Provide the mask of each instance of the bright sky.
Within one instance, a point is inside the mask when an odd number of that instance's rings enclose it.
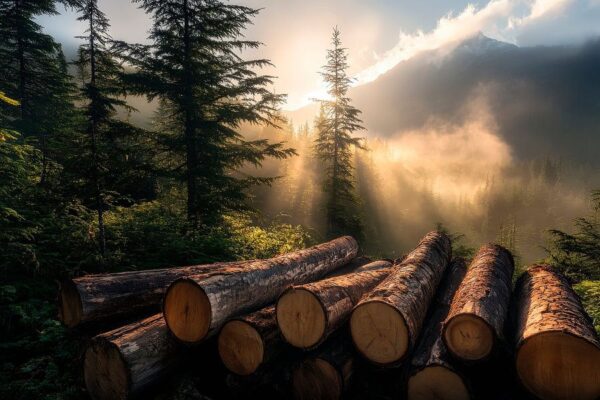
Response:
[[[521,45],[550,45],[580,42],[600,34],[600,0],[490,0],[486,1],[442,0],[415,1],[411,0],[240,0],[235,3],[263,9],[253,26],[248,27],[247,37],[265,43],[262,48],[247,55],[270,58],[277,68],[265,72],[278,76],[275,91],[289,94],[286,109],[295,109],[307,104],[310,98],[323,96],[323,85],[317,72],[325,60],[325,51],[328,47],[332,28],[337,25],[342,32],[342,40],[349,51],[350,73],[357,78],[356,85],[371,81],[397,64],[423,51],[451,45],[480,31],[493,38]],[[134,42],[144,41],[150,23],[148,17],[127,0],[98,0],[111,21],[112,27],[111,33],[114,38]],[[44,17],[41,21],[46,30],[64,44],[69,55],[77,42],[74,38],[84,30],[71,12],[58,16]]]

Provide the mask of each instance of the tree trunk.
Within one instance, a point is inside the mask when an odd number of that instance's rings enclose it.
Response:
[[[359,268],[356,272],[302,285],[290,287],[282,294],[277,303],[277,321],[284,339],[293,346],[305,349],[311,349],[317,346],[346,322],[354,307],[360,300],[363,295],[371,290],[391,272],[392,263],[388,261],[376,261]]]
[[[223,364],[232,372],[239,375],[245,375],[254,374],[262,366],[271,362],[288,347],[282,339],[278,328],[274,306],[270,306],[263,309],[247,315],[233,319],[225,324],[218,335],[218,351]],[[352,273],[356,271],[370,271],[378,268],[380,263],[369,263],[369,259],[365,257],[358,257],[328,276],[333,277]]]
[[[351,334],[356,347],[365,358],[378,365],[391,366],[401,361],[415,344],[418,337],[430,303],[433,299],[437,288],[451,257],[451,240],[442,232],[429,232],[418,245],[367,297],[363,299],[353,311],[350,321]]]
[[[88,133],[90,137],[92,158],[92,178],[94,186],[98,226],[98,235],[99,251],[102,257],[105,257],[106,247],[106,240],[104,218],[104,201],[98,162],[98,144],[99,112],[103,105],[98,104],[99,90],[96,84],[97,76],[96,61],[96,52],[94,36],[96,32],[94,21],[94,13],[90,11],[89,28],[89,52],[90,74],[90,81],[88,90],[91,91],[91,99],[89,107],[89,120]],[[90,6],[96,6],[91,3]]]
[[[292,377],[292,387],[293,397],[298,400],[335,400],[340,399],[348,387],[354,371],[354,359],[351,342],[341,338],[334,338],[328,342],[314,355],[308,357],[293,370]]]
[[[137,394],[149,385],[155,382],[176,366],[182,355],[176,342],[169,333],[161,313],[148,318],[97,336],[93,340],[85,354],[84,367],[84,378],[88,392],[92,398],[101,400],[108,399],[125,399]]]
[[[471,398],[468,386],[463,376],[452,360],[442,340],[442,325],[448,313],[454,295],[465,275],[467,270],[465,263],[461,258],[451,263],[437,293],[436,300],[431,307],[432,311],[426,323],[421,337],[412,358],[408,383],[408,400],[467,400]]]
[[[183,342],[196,343],[212,335],[230,318],[259,309],[273,302],[289,285],[311,282],[344,265],[354,258],[358,251],[358,245],[352,237],[346,236],[306,249],[269,259],[250,262],[242,268],[238,267],[224,268],[214,273],[192,275],[176,281],[168,288],[164,302],[164,315],[170,330]]]
[[[225,266],[242,265],[250,262],[230,262],[165,269],[126,272],[110,274],[87,275],[62,282],[59,291],[59,319],[68,327],[73,327],[85,322],[107,319],[128,314],[132,315],[159,305],[168,286],[177,279],[188,275],[212,272]]]
[[[516,370],[523,385],[538,397],[545,400],[592,400],[600,398],[600,340],[577,295],[572,289],[564,276],[546,265],[539,265],[528,269],[519,280],[515,291],[514,304],[516,356]]]
[[[477,361],[488,357],[492,351],[497,340],[503,337],[503,327],[507,316],[511,294],[514,261],[510,252],[501,246],[489,244],[481,247],[471,263],[468,271],[454,298],[443,328],[443,339],[449,351],[456,357],[465,361]]]

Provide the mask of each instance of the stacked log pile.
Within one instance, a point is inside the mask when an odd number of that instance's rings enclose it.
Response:
[[[496,245],[484,245],[469,264],[452,258],[451,239],[441,232],[429,232],[407,256],[395,261],[374,261],[358,256],[358,245],[352,237],[342,237],[323,244],[269,259],[222,263],[157,270],[86,276],[62,283],[59,295],[59,317],[68,327],[101,323],[162,306],[163,311],[93,337],[84,355],[83,374],[88,392],[93,399],[128,399],[141,395],[149,398],[148,388],[170,375],[179,367],[186,374],[211,376],[197,386],[213,383],[211,398],[252,397],[267,393],[274,397],[305,399],[377,398],[440,399],[474,399],[527,398],[517,390],[498,390],[523,387],[542,400],[579,399],[600,399],[600,341],[587,314],[565,278],[548,266],[534,266],[525,272],[512,293],[513,258],[508,250]],[[493,389],[478,390],[490,376],[501,383]],[[214,360],[198,353],[203,351],[214,352]],[[513,351],[500,362],[499,352]]]

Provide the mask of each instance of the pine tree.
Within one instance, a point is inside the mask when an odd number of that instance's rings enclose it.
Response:
[[[59,114],[59,111],[72,106],[66,96],[70,78],[63,66],[64,58],[59,44],[54,41],[52,37],[43,33],[41,26],[34,20],[41,15],[56,14],[56,0],[0,0],[0,77],[0,90],[20,102],[20,106],[5,111],[4,122],[7,128],[20,132],[23,138],[37,145],[42,153],[39,183],[44,184],[50,159],[49,153],[51,136],[63,129],[66,113]],[[72,0],[60,2],[69,5]]]
[[[550,261],[570,279],[576,282],[587,279],[594,280],[600,280],[600,190],[594,190],[591,197],[592,203],[592,214],[586,217],[577,218],[574,222],[575,233],[569,233],[558,230],[550,230],[550,247],[548,250]]]
[[[318,156],[325,165],[325,177],[324,188],[327,194],[326,204],[327,220],[327,236],[336,236],[342,234],[353,234],[359,237],[362,236],[362,225],[359,215],[358,199],[354,188],[352,153],[353,148],[362,148],[361,138],[351,136],[355,131],[364,129],[359,117],[360,111],[351,105],[351,99],[347,96],[352,80],[346,73],[348,66],[346,49],[341,46],[340,32],[336,27],[333,32],[332,39],[333,48],[327,51],[327,63],[323,66],[321,75],[328,87],[329,100],[321,100],[321,107],[320,114],[315,123],[317,134],[315,142],[316,152]]]
[[[217,224],[226,212],[247,208],[247,189],[256,184],[271,183],[273,178],[245,176],[238,170],[246,164],[260,165],[266,157],[286,158],[295,152],[284,147],[282,143],[270,143],[265,140],[245,140],[239,131],[244,124],[271,124],[283,96],[271,93],[268,89],[273,77],[257,74],[257,70],[271,64],[267,59],[245,60],[239,56],[244,49],[258,47],[260,43],[241,39],[242,31],[259,11],[246,7],[226,4],[216,0],[136,0],[154,18],[148,46],[126,46],[130,51],[129,62],[137,68],[137,72],[129,75],[129,81],[137,93],[146,95],[150,99],[159,98],[161,103],[160,145],[168,152],[169,159],[165,169],[185,184],[187,189],[187,219],[192,227]]]
[[[89,202],[97,215],[99,252],[104,257],[106,250],[106,237],[104,215],[109,205],[122,195],[127,186],[134,189],[144,164],[143,150],[136,148],[136,142],[132,137],[139,137],[143,131],[117,118],[117,109],[133,110],[124,99],[125,92],[122,80],[122,66],[117,60],[114,43],[108,32],[110,25],[106,16],[98,6],[98,0],[79,0],[76,8],[79,13],[78,20],[84,22],[87,28],[84,35],[78,37],[85,42],[80,46],[76,63],[82,83],[80,96],[84,102],[83,110],[85,121],[84,134],[74,138],[74,146],[79,150],[67,161],[68,169],[81,178],[82,184],[78,189],[84,202]]]

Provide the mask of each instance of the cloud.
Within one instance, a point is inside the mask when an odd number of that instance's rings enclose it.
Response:
[[[508,28],[513,29],[532,23],[536,23],[536,20],[554,18],[560,15],[569,6],[574,3],[574,0],[534,0],[531,5],[529,14],[524,17],[514,17],[510,18]]]
[[[585,22],[587,18],[592,19],[596,14],[586,13],[583,9],[596,8],[600,0],[588,0],[587,4],[574,0],[491,0],[484,6],[479,8],[472,4],[467,5],[463,11],[457,14],[450,13],[440,19],[432,30],[428,32],[418,31],[412,34],[400,32],[399,39],[395,46],[376,59],[375,63],[354,75],[356,86],[371,82],[400,63],[426,51],[441,49],[449,50],[460,42],[481,32],[490,37],[513,43],[520,43],[520,39],[524,39],[524,44],[554,44],[543,42],[543,37],[556,39],[562,33],[567,39],[584,39],[600,33],[599,28],[591,29]],[[320,89],[312,92],[305,98],[323,96],[325,90],[322,84]],[[563,18],[563,24],[554,27],[550,24],[558,17]],[[572,27],[577,25],[579,21],[581,28],[574,32]]]
[[[492,0],[484,8],[478,9],[470,3],[459,15],[449,14],[439,20],[435,28],[427,33],[420,31],[414,34],[408,34],[401,32],[398,43],[373,65],[359,73],[355,76],[357,85],[367,83],[372,81],[382,74],[388,71],[400,62],[408,59],[424,51],[437,49],[460,41],[472,36],[481,31],[495,31],[499,29],[498,23],[502,20],[508,20],[518,3],[512,0]]]

